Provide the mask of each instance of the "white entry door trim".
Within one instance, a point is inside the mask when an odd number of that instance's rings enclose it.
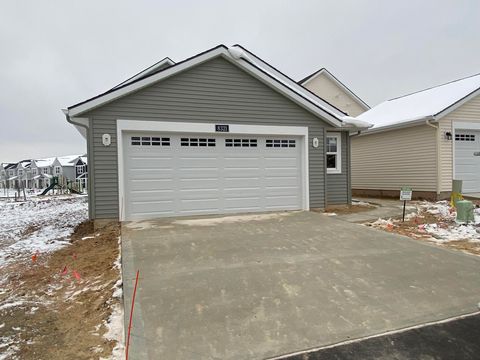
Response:
[[[459,121],[457,120],[452,122],[452,140],[453,144],[452,149],[452,170],[453,180],[460,176],[460,172],[457,167],[461,165],[458,163],[460,154],[458,154],[459,150],[457,148],[460,144],[456,140],[456,135],[458,134],[465,133],[470,131],[477,136],[476,141],[472,142],[471,145],[477,144],[475,148],[478,149],[478,146],[480,134],[480,122],[475,122]],[[478,185],[473,189],[469,189],[464,183],[464,192],[478,192]],[[477,174],[480,174],[480,167],[477,165]],[[473,152],[475,149],[472,149]]]
[[[179,133],[190,133],[223,134],[215,131],[215,125],[229,125],[229,130],[228,134],[282,135],[298,136],[301,137],[303,146],[301,154],[302,162],[302,208],[309,211],[309,190],[308,145],[308,127],[292,126],[276,126],[254,125],[230,124],[228,122],[208,123],[172,122],[117,119],[117,142],[118,164],[119,217],[120,221],[126,221],[125,186],[125,166],[123,136],[125,132],[129,132],[133,131],[138,132],[149,131]]]

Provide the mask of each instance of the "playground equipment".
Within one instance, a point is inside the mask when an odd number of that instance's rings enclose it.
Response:
[[[68,180],[66,177],[59,175],[61,176],[56,176],[52,177],[52,180],[50,184],[40,195],[47,195],[51,190],[54,195],[56,190],[58,194],[63,194],[70,193],[79,194],[83,194],[84,192],[81,182]]]

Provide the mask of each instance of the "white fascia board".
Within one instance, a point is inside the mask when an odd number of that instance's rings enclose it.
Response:
[[[236,59],[230,54],[226,48],[221,47],[212,50],[209,52],[198,56],[190,60],[166,69],[159,73],[101,96],[76,107],[68,110],[68,116],[74,117],[121,97],[146,87],[155,82],[165,79],[189,68],[207,61],[217,56],[221,56],[238,66],[256,78],[274,88],[288,98],[327,122],[336,127],[342,127],[342,122],[326,111],[315,105],[297,93],[297,91],[279,79],[275,79],[274,74],[269,74],[267,70],[261,71],[257,67],[246,60],[242,59]]]
[[[325,68],[324,68],[301,84],[303,86],[308,83],[322,74],[326,75],[326,76],[345,92],[358,104],[363,108],[366,110],[370,110],[370,107],[345,85],[342,83]]]
[[[480,88],[466,96],[458,101],[447,108],[436,114],[435,117],[436,119],[440,119],[461,106],[470,100],[478,95],[480,95]]]
[[[388,131],[393,130],[404,128],[426,124],[424,123],[428,120],[429,121],[436,122],[439,120],[438,119],[432,116],[426,116],[428,117],[423,117],[418,119],[410,120],[411,121],[402,122],[386,126],[381,127],[376,129],[375,128],[366,130],[361,132],[358,136],[364,136]]]

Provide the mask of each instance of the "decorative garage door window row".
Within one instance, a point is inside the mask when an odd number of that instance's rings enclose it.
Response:
[[[475,134],[455,134],[455,140],[458,141],[475,141]]]
[[[295,140],[287,139],[267,139],[266,142],[266,147],[269,148],[276,148],[280,147],[285,148],[289,147],[292,148],[296,146],[296,142]]]
[[[140,146],[170,146],[170,138],[166,137],[139,137],[133,136],[135,137],[131,137],[131,145]]]
[[[233,139],[227,138],[229,139],[225,139],[225,146],[228,147],[257,147],[257,139]]]
[[[212,138],[181,138],[181,147],[185,146],[196,147],[200,146],[201,147],[206,147],[206,146],[210,147],[214,147],[216,144],[216,139]]]

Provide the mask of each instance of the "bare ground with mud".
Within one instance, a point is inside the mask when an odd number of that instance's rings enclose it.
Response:
[[[118,257],[119,249],[118,241],[120,232],[118,224],[112,224],[94,232],[92,223],[86,222],[76,228],[71,238],[71,245],[47,255],[38,254],[37,259],[20,260],[0,269],[0,277],[5,280],[6,287],[0,295],[0,302],[8,305],[0,309],[0,337],[6,337],[12,340],[0,349],[0,353],[14,350],[15,356],[20,359],[97,359],[110,356],[115,342],[106,340],[103,336],[107,330],[105,323],[111,314],[112,305],[120,300],[112,297],[113,289],[120,276],[119,271],[114,265]],[[13,301],[15,306],[7,306]],[[74,269],[80,278],[75,277]]]

